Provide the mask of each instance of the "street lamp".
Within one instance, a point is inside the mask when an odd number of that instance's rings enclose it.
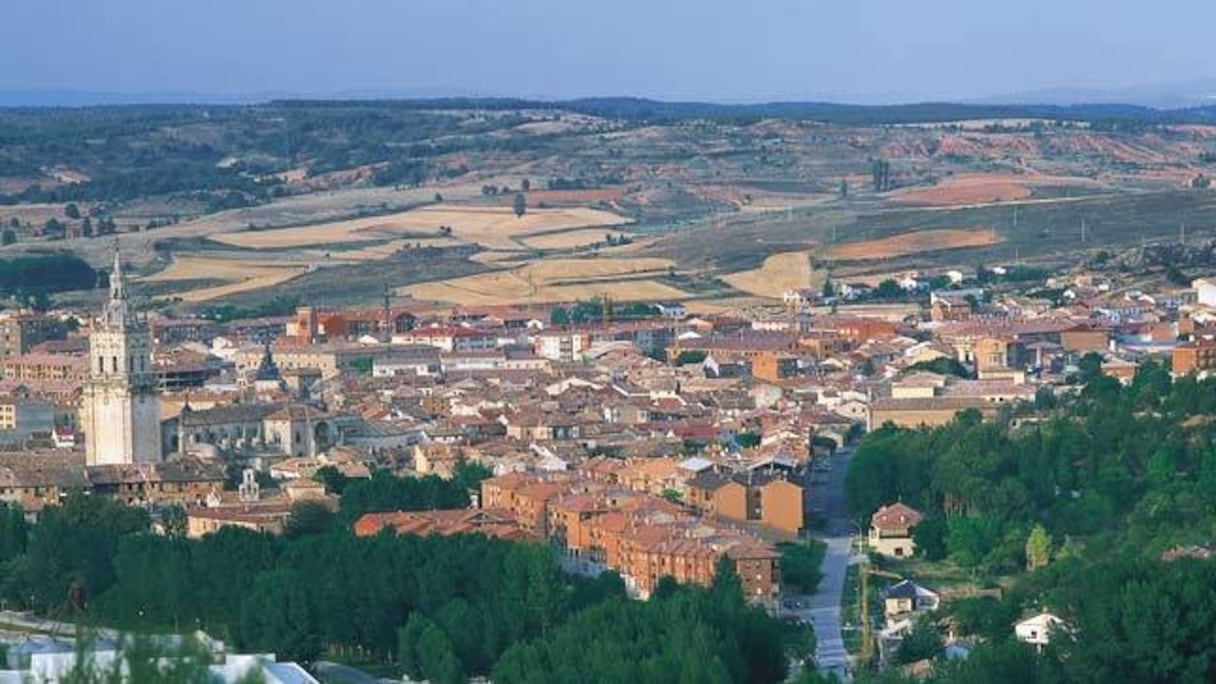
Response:
[[[850,517],[848,520],[851,530],[850,554],[863,552],[862,546],[864,542],[863,530],[860,524]]]

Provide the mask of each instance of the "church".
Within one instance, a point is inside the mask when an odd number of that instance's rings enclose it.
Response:
[[[90,331],[88,356],[89,372],[83,391],[81,426],[86,434],[85,454],[64,450],[17,452],[0,452],[0,500],[21,506],[27,513],[40,511],[43,506],[58,504],[69,491],[77,490],[114,499],[128,505],[150,506],[195,503],[223,487],[225,472],[222,462],[191,458],[163,460],[158,390],[153,372],[149,329],[146,319],[136,314],[126,294],[121,261],[116,246],[108,299]]]
[[[86,465],[91,466],[162,462],[158,391],[151,360],[151,334],[145,317],[138,316],[128,301],[119,251],[116,246],[109,286],[109,299],[93,325],[89,339],[89,378],[84,388],[81,426],[86,436]]]

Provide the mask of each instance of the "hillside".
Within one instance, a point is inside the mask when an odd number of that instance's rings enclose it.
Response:
[[[275,102],[253,106],[150,106],[0,110],[0,220],[16,239],[9,252],[53,246],[76,252],[95,266],[104,266],[113,233],[146,276],[169,268],[146,283],[146,292],[172,306],[222,303],[233,296],[270,298],[315,269],[375,264],[412,250],[460,248],[470,267],[459,272],[524,273],[551,259],[597,260],[648,257],[670,260],[666,271],[639,278],[626,267],[596,279],[595,290],[620,289],[625,298],[766,301],[772,288],[734,287],[773,255],[805,251],[816,266],[847,275],[874,275],[902,269],[1007,260],[1068,258],[1080,250],[1173,238],[1184,224],[1189,235],[1211,235],[1213,206],[1206,180],[1216,173],[1216,128],[1207,109],[1164,111],[1109,105],[1076,108],[939,105],[870,108],[812,104],[726,106],[622,100],[586,100],[566,103],[444,100],[403,102]],[[382,268],[383,280],[347,293],[350,299],[374,299],[384,291],[450,277],[452,268],[420,268],[403,277],[398,269]],[[543,302],[577,293],[578,274],[604,270],[580,263],[566,283],[525,286],[524,298]],[[413,287],[404,293],[463,303],[459,288]],[[515,216],[516,194],[523,194],[524,216]]]

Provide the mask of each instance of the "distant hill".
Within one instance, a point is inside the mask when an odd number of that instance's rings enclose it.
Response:
[[[671,102],[629,97],[588,98],[554,101],[505,98],[459,98],[376,100],[284,100],[271,103],[279,106],[334,107],[374,103],[381,106],[436,110],[563,110],[616,119],[658,121],[672,121],[691,118],[739,121],[762,119],[814,120],[845,125],[888,125],[994,119],[1044,119],[1074,121],[1132,121],[1148,123],[1216,123],[1216,105],[1165,110],[1140,105],[1108,103],[1066,105],[1044,104],[971,104],[934,102],[893,105],[858,105],[821,102],[781,102],[746,104],[729,104],[698,102]]]
[[[741,104],[664,101],[633,97],[604,97],[555,100],[471,96],[433,88],[410,92],[374,91],[351,91],[323,97],[274,92],[228,95],[190,92],[120,93],[58,90],[0,90],[0,108],[85,107],[98,106],[111,107],[165,104],[232,106],[263,104],[314,108],[374,105],[412,109],[443,110],[563,110],[616,119],[666,121],[694,118],[739,121],[766,119],[812,120],[845,125],[886,125],[992,119],[1016,119],[1035,118],[1072,121],[1133,121],[1149,123],[1216,123],[1216,82],[1197,82],[1180,86],[1112,91],[1056,89],[989,98],[967,102],[932,102],[877,105],[846,104],[829,102],[776,102]]]
[[[1035,103],[1051,105],[1066,105],[1079,102],[1092,103],[1123,103],[1163,110],[1175,110],[1216,105],[1216,79],[1201,79],[1170,84],[1130,87],[1114,89],[1088,89],[1062,88],[1048,89],[980,98],[969,100],[967,104],[986,105],[1002,105]]]

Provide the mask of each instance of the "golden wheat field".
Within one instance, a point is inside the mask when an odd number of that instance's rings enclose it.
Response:
[[[822,274],[812,270],[808,251],[800,251],[775,254],[766,258],[761,268],[724,275],[722,279],[736,289],[754,295],[772,298],[781,298],[784,292],[791,289],[812,288],[822,283]]]
[[[400,291],[418,299],[442,301],[465,305],[492,304],[515,302],[549,302],[585,299],[606,295],[622,301],[677,299],[688,298],[687,293],[653,279],[664,274],[674,265],[670,260],[657,258],[636,258],[632,259],[556,259],[531,262],[513,268],[444,281],[421,283],[404,288]]]
[[[527,235],[595,226],[615,226],[629,223],[628,219],[606,211],[584,208],[534,209],[517,218],[510,207],[479,207],[429,206],[391,215],[337,221],[308,226],[229,233],[212,237],[217,241],[236,246],[255,249],[286,248],[393,238],[409,235],[411,239],[426,239],[432,236],[439,237],[440,226],[451,227],[451,237],[462,242],[479,244],[492,249],[519,249],[521,245],[516,239]]]
[[[211,287],[191,289],[172,294],[186,302],[200,302],[251,290],[278,285],[305,272],[309,265],[299,262],[251,260],[200,256],[196,257],[177,257],[169,267],[141,280],[152,283],[181,281],[214,280],[229,281],[224,284]]]

